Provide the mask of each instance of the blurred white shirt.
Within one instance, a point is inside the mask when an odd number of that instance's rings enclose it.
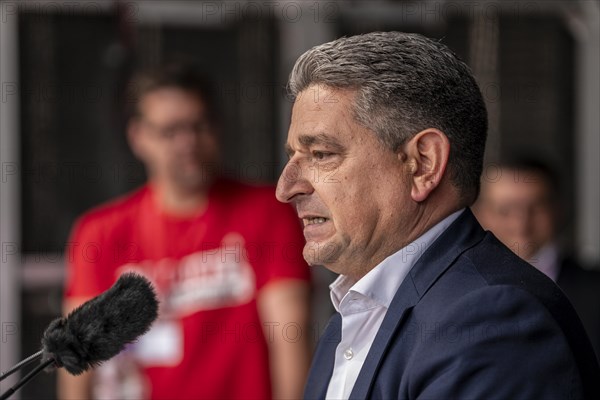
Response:
[[[560,272],[559,257],[559,252],[557,244],[552,242],[543,246],[532,258],[527,261],[554,281],[555,283]]]

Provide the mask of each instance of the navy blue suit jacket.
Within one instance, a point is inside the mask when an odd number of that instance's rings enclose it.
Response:
[[[490,233],[483,230],[468,208],[429,248],[419,259],[399,288],[386,314],[349,398],[359,399],[600,399],[600,369],[590,343],[574,310],[562,292],[551,280],[515,255]],[[305,390],[305,399],[321,399],[325,397],[333,369],[335,350],[341,336],[341,316],[336,313],[331,319],[318,344]]]

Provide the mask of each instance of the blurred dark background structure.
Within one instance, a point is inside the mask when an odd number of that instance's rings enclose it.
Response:
[[[125,135],[125,84],[133,70],[179,59],[192,62],[214,80],[223,118],[224,173],[252,182],[274,182],[284,162],[283,143],[285,139],[291,104],[285,92],[285,81],[295,59],[309,47],[342,36],[377,30],[398,30],[416,32],[441,39],[471,66],[480,84],[488,106],[490,125],[487,156],[487,179],[493,179],[493,161],[513,152],[533,151],[551,161],[560,173],[564,188],[568,223],[564,228],[564,239],[585,262],[600,261],[599,157],[600,99],[600,7],[597,1],[319,1],[154,1],[92,2],[0,1],[0,78],[2,83],[0,118],[2,185],[0,195],[1,236],[0,315],[3,336],[0,345],[0,369],[4,370],[39,347],[39,339],[48,322],[60,313],[65,245],[71,224],[80,212],[140,185],[144,179],[142,169],[127,147]],[[54,377],[46,374],[20,392],[21,398],[54,398]],[[316,270],[315,279],[325,298],[329,275]]]

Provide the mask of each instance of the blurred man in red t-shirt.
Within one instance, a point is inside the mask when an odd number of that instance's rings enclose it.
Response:
[[[76,378],[62,373],[59,380],[59,396],[65,399],[94,397],[172,399],[187,398],[298,398],[301,394],[309,361],[308,334],[309,271],[301,255],[304,241],[298,221],[292,209],[277,202],[272,187],[254,187],[218,176],[218,121],[210,89],[191,70],[180,66],[170,66],[134,79],[136,106],[128,127],[128,137],[133,153],[146,165],[148,183],[134,192],[96,208],[80,217],[72,231],[65,304],[65,312],[109,288],[122,272],[134,270],[146,275],[155,285],[161,301],[159,318],[149,333],[120,355],[112,372],[100,369]]]

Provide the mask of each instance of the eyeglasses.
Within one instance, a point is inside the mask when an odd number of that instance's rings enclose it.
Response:
[[[552,204],[550,200],[546,198],[541,199],[537,199],[530,202],[499,202],[488,200],[490,199],[484,200],[488,207],[497,215],[506,218],[522,218],[525,216],[530,216],[528,217],[537,216],[546,213],[552,212]]]
[[[146,129],[152,132],[152,134],[161,139],[168,140],[172,140],[177,136],[184,133],[192,133],[196,135],[207,134],[211,133],[212,129],[212,125],[208,120],[188,121],[179,121],[162,126],[154,123],[143,117],[139,119]]]

